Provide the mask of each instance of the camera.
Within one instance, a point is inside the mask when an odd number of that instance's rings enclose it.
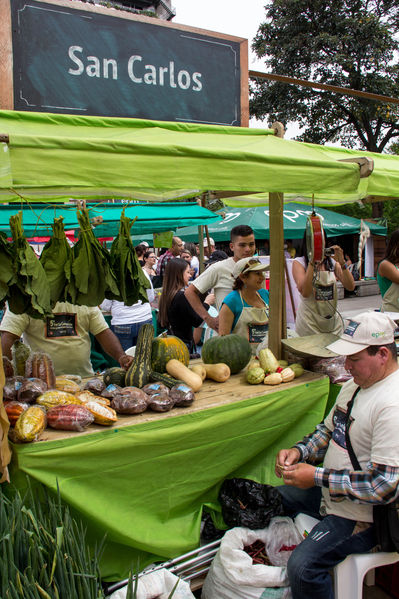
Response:
[[[325,248],[324,252],[324,256],[326,257],[330,257],[334,255],[335,251],[334,248],[330,247],[329,248]]]

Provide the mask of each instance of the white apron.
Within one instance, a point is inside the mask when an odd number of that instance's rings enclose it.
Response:
[[[382,299],[382,303],[381,310],[383,312],[399,312],[399,284],[392,282],[390,286],[385,293]]]
[[[257,293],[264,304],[264,307],[260,308],[256,307],[248,307],[244,305],[244,301],[240,291],[239,293],[243,308],[240,316],[232,332],[248,339],[251,345],[253,355],[255,355],[258,344],[263,341],[263,340],[268,333],[269,311],[268,307],[258,292]]]
[[[333,333],[339,336],[343,331],[343,325],[341,317],[337,312],[337,293],[336,278],[333,271],[318,271],[313,286],[313,292],[308,298],[302,297],[298,309],[296,318],[295,329],[299,336],[304,336],[322,333]]]

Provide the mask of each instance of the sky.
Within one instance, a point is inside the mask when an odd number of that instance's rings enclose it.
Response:
[[[265,67],[262,61],[257,58],[251,49],[252,41],[256,34],[259,26],[265,19],[265,0],[172,0],[172,5],[177,13],[172,22],[192,26],[248,39],[249,44],[249,58],[248,62],[249,70],[256,70],[265,72]],[[298,128],[293,124],[289,124],[284,138],[289,139],[298,134]],[[267,121],[259,121],[251,118],[249,127],[268,127]]]

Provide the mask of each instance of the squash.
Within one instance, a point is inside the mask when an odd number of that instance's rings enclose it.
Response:
[[[203,364],[206,371],[206,378],[211,379],[217,382],[221,383],[227,381],[231,374],[230,369],[226,364],[222,363],[216,364]]]
[[[279,363],[276,358],[272,352],[269,348],[265,348],[259,351],[259,359],[260,365],[267,374],[275,373],[279,367]]]
[[[242,370],[248,363],[252,355],[251,346],[247,339],[237,334],[232,334],[224,336],[216,336],[209,339],[204,343],[201,354],[203,362],[207,364],[211,364],[224,363],[230,368],[231,374],[235,374]]]
[[[183,381],[174,378],[168,374],[166,373],[160,373],[153,371],[150,374],[150,380],[154,382],[157,382],[162,383],[168,387],[169,388],[171,388],[180,383],[183,383]]]
[[[203,382],[201,376],[192,371],[186,366],[176,359],[172,359],[167,362],[166,367],[168,373],[174,377],[179,379],[185,383],[192,388],[194,392],[199,391],[202,386]]]
[[[106,370],[103,375],[103,380],[105,385],[107,386],[111,384],[117,385],[121,387],[125,387],[125,383],[126,371],[119,367],[113,367]]]
[[[263,369],[259,366],[247,370],[246,375],[246,381],[250,384],[259,384],[263,382],[265,377],[265,373]]]
[[[138,335],[135,356],[133,362],[126,373],[125,378],[125,386],[129,386],[141,388],[149,382],[149,380],[151,369],[151,358],[152,342],[154,335],[154,329],[152,324],[145,324],[141,326]]]
[[[194,365],[189,367],[191,371],[199,375],[202,379],[204,381],[207,376],[207,372],[204,364],[196,364]]]
[[[152,340],[151,365],[152,370],[161,373],[166,372],[166,364],[171,359],[175,359],[188,366],[190,357],[188,349],[185,343],[180,339],[174,336],[160,336]]]

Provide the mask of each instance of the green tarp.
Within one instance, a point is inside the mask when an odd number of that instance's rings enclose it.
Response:
[[[225,216],[223,220],[208,225],[209,235],[217,242],[230,240],[230,232],[233,227],[239,225],[248,225],[253,228],[256,239],[269,239],[270,235],[269,224],[269,209],[262,207],[252,208],[232,208],[223,210]],[[361,220],[320,208],[316,208],[316,213],[323,217],[323,226],[327,236],[329,237],[360,233]],[[284,235],[285,239],[302,239],[306,226],[307,216],[312,213],[312,208],[299,204],[289,203],[284,205],[283,217]],[[194,227],[189,227],[179,230],[179,236],[186,241],[198,242],[198,229]],[[376,235],[386,235],[387,231],[386,227],[377,224],[366,222],[371,232]]]
[[[360,179],[359,165],[341,162],[329,157],[318,148],[276,137],[271,130],[183,123],[173,123],[130,119],[80,116],[10,111],[0,111],[0,135],[9,135],[9,143],[0,143],[0,201],[19,201],[21,196],[28,200],[46,201],[62,198],[141,198],[147,193],[163,199],[194,190],[205,191],[209,190],[306,193],[354,193],[358,190]]]
[[[149,234],[149,238],[152,242],[152,233],[161,231],[174,230],[178,227],[194,225],[197,231],[199,225],[211,224],[216,221],[221,220],[221,216],[199,206],[195,201],[163,204],[156,203],[146,204],[87,204],[91,218],[102,217],[104,222],[94,228],[96,237],[114,237],[118,233],[120,217],[123,207],[125,207],[125,213],[130,219],[137,218],[131,230],[133,235]],[[23,224],[25,235],[29,237],[52,235],[51,225],[55,217],[63,216],[65,230],[78,229],[79,225],[76,216],[76,205],[52,205],[40,204],[28,205],[24,204],[20,207],[23,211]],[[10,236],[9,219],[19,208],[14,204],[10,206],[0,206],[0,230]]]
[[[13,446],[13,459],[10,472],[12,483],[19,488],[24,488],[26,474],[55,492],[59,486],[61,496],[84,521],[93,540],[98,542],[106,534],[107,549],[102,560],[101,574],[108,580],[120,580],[127,576],[129,568],[136,568],[138,557],[140,569],[149,563],[174,557],[198,546],[202,511],[205,506],[216,511],[220,510],[217,500],[218,491],[223,480],[232,476],[243,476],[263,483],[282,484],[274,475],[275,454],[283,447],[289,447],[312,430],[323,419],[329,391],[329,379],[324,377],[260,396],[241,400],[233,399],[224,405],[178,414],[164,414],[151,422],[146,422],[145,414],[137,416],[137,424],[110,428],[97,433],[71,434],[70,438]]]

